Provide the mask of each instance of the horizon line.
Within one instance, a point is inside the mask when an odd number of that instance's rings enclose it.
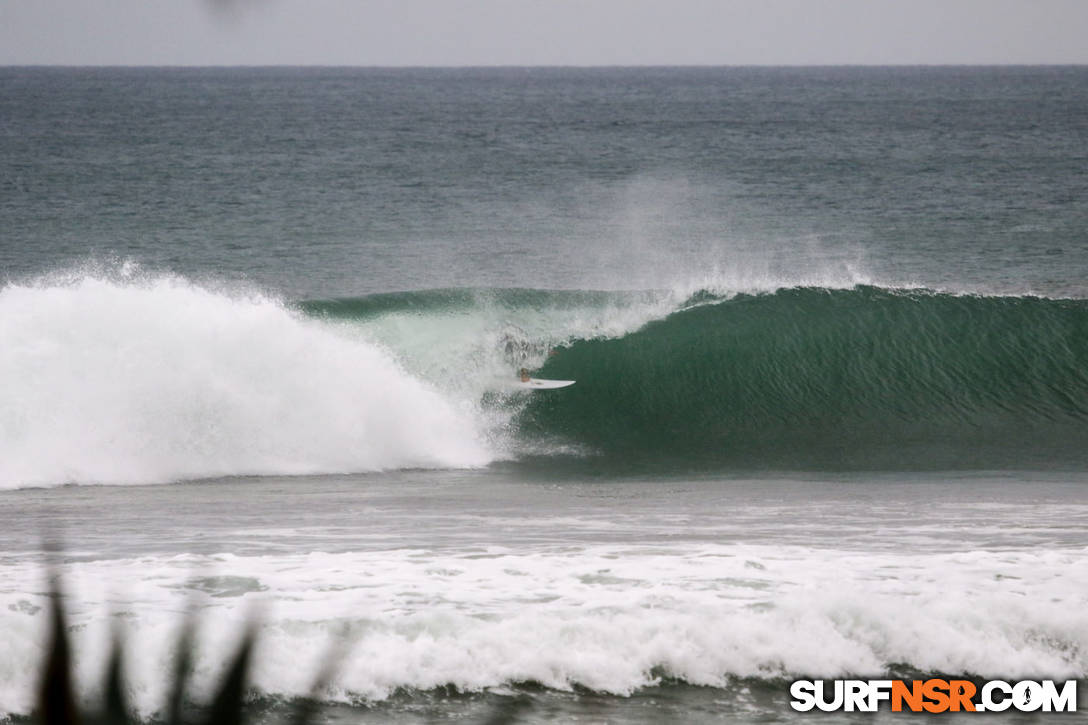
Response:
[[[203,64],[181,63],[83,63],[1,63],[0,68],[114,69],[272,69],[299,68],[330,69],[416,70],[526,69],[658,69],[779,68],[799,69],[806,68],[1060,68],[1088,67],[1088,62],[1030,62],[898,63],[789,63],[779,64],[759,63],[599,64],[458,64],[444,65],[422,64],[351,64],[329,63],[217,63]]]

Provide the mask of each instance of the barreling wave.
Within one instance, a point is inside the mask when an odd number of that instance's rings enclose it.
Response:
[[[0,487],[58,484],[152,482],[242,474],[294,474],[481,466],[515,457],[548,467],[584,459],[592,466],[733,469],[1083,468],[1088,465],[1088,300],[962,295],[862,286],[847,288],[792,287],[753,293],[552,291],[520,289],[460,289],[397,293],[287,305],[272,297],[206,287],[177,277],[77,274],[67,279],[44,279],[0,288],[0,376]],[[507,384],[521,365],[536,368],[538,377],[576,379],[579,384],[558,392],[513,393]]]
[[[544,363],[539,377],[578,379],[577,385],[558,394],[533,396],[517,419],[523,436],[562,439],[593,449],[611,463],[732,466],[787,469],[826,468],[860,469],[1078,467],[1088,464],[1088,301],[1019,297],[994,297],[858,287],[851,289],[791,288],[772,293],[719,298],[705,292],[690,299],[688,307],[619,338],[578,340]]]

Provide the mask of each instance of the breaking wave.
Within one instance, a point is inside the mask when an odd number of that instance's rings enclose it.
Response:
[[[578,384],[559,395],[535,395],[518,417],[523,435],[559,437],[574,441],[612,460],[789,468],[876,468],[1084,466],[1088,458],[1088,301],[1019,297],[992,297],[858,287],[850,289],[792,288],[765,294],[721,298],[705,292],[690,299],[686,308],[619,338],[576,340],[542,366],[540,377],[577,378]]]
[[[308,319],[269,297],[213,291],[179,278],[123,279],[85,275],[70,279],[8,285],[0,291],[0,380],[0,487],[78,483],[134,483],[241,474],[297,474],[413,468],[473,467],[487,464],[494,457],[472,411],[407,372],[382,346]]]

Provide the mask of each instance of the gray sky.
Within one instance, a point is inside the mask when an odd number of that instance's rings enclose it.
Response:
[[[1088,63],[1088,0],[236,0],[0,0],[0,64],[260,65],[265,64],[376,65],[880,64]]]

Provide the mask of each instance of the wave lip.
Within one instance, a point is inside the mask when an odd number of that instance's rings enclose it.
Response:
[[[788,288],[773,293],[722,298],[706,293],[695,295],[687,307],[619,339],[579,340],[546,362],[539,376],[579,380],[564,396],[535,396],[518,418],[526,438],[559,438],[595,449],[607,460],[790,469],[827,468],[863,469],[1085,467],[1088,461],[1088,301],[945,294],[927,291],[858,287],[852,289]]]
[[[402,369],[386,350],[288,310],[276,300],[256,295],[240,297],[207,289],[173,276],[128,281],[88,275],[67,281],[9,285],[0,290],[0,376],[5,382],[0,403],[0,487],[73,483],[136,483],[243,474],[303,474],[411,468],[471,467],[485,465],[494,457],[479,432],[474,415]]]

